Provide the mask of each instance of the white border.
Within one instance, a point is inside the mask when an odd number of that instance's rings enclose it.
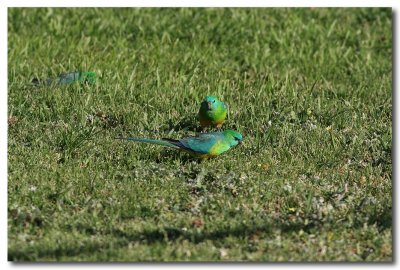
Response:
[[[2,261],[7,259],[7,184],[7,130],[7,87],[8,89],[7,80],[7,43],[7,9],[1,6],[0,13],[0,53],[0,66],[1,70],[0,75],[0,80],[1,84],[0,89],[0,156],[0,181],[1,185],[0,189],[1,213],[0,223],[1,227],[1,249]]]
[[[12,7],[24,7],[28,6],[33,7],[44,7],[48,6],[57,7],[82,7],[86,6],[105,7],[128,7],[132,6],[143,7],[164,7],[168,6],[175,7],[250,7],[248,6],[257,7],[309,7],[307,6],[317,7],[391,7],[400,5],[397,0],[383,0],[379,1],[363,0],[336,0],[332,1],[316,0],[303,0],[301,1],[285,0],[264,1],[260,0],[230,0],[232,1],[224,0],[177,0],[173,1],[169,0],[155,0],[137,1],[115,0],[111,1],[107,0],[79,0],[57,1],[46,0],[38,1],[14,0],[5,0],[5,5]]]
[[[0,4],[0,65],[1,69],[0,78],[1,85],[0,98],[0,153],[1,211],[1,217],[0,221],[1,227],[1,269],[20,268],[37,268],[70,267],[76,269],[90,268],[95,269],[101,268],[109,269],[117,267],[130,268],[175,268],[188,267],[213,269],[228,268],[271,268],[288,269],[293,267],[306,269],[311,268],[334,268],[338,267],[346,269],[380,267],[398,268],[397,264],[329,264],[238,264],[125,264],[15,264],[7,262],[7,157],[6,153],[7,149],[7,62],[7,7],[44,7],[48,6],[59,7],[127,7],[131,6],[144,7],[155,7],[159,6],[184,7],[219,7],[223,6],[238,7],[300,7],[304,6],[325,7],[393,7],[397,14],[394,27],[399,31],[399,12],[400,0],[384,0],[380,1],[362,0],[339,0],[331,1],[311,0],[295,1],[283,0],[265,1],[245,0],[241,1],[235,0],[212,0],[196,1],[182,0],[178,1],[156,0],[147,0],[143,2],[119,0],[88,0],[48,1],[2,0]],[[395,110],[395,104],[399,104],[398,95],[393,95],[393,129],[393,134],[398,134],[399,121],[398,110]],[[395,148],[393,153],[393,177],[397,176],[394,168],[399,168],[400,162],[394,155],[399,150],[397,144],[393,144]],[[393,179],[393,201],[398,202],[399,187],[398,179]],[[393,257],[398,259],[398,252],[399,232],[393,234],[396,238]],[[393,54],[397,69],[393,71],[393,76],[399,78],[400,74],[398,67],[398,54]],[[399,215],[399,207],[394,207],[394,222]],[[397,36],[393,52],[399,52],[399,44]]]

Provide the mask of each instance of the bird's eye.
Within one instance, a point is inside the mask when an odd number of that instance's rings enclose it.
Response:
[[[213,100],[213,103],[215,103],[215,100]]]

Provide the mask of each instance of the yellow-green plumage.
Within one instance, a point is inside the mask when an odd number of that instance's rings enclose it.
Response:
[[[189,153],[194,156],[200,158],[208,158],[217,156],[228,150],[233,147],[242,142],[243,138],[240,133],[232,130],[225,130],[227,131],[219,132],[201,133],[194,137],[189,137],[178,140],[172,139],[163,139],[159,140],[136,138],[116,138],[118,139],[122,139],[140,142],[155,144],[177,149],[182,150]]]
[[[202,128],[209,127],[213,127],[220,128],[223,124],[226,118],[227,114],[227,109],[224,103],[213,96],[206,96],[202,103],[201,104],[198,115],[199,117],[200,124]]]

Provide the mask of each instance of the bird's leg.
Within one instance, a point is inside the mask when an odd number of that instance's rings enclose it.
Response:
[[[201,127],[199,128],[200,132],[201,133],[206,133],[207,131],[207,127]]]

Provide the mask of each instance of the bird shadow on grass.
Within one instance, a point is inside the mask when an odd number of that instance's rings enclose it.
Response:
[[[197,163],[201,163],[202,161],[203,160],[192,156],[189,154],[182,151],[177,150],[163,149],[159,155],[154,158],[156,159],[154,159],[156,163],[163,163],[172,160],[180,160],[180,162],[184,164],[196,162]]]
[[[200,126],[197,125],[194,118],[189,116],[188,116],[181,118],[181,119],[178,123],[172,121],[174,120],[169,119],[165,126],[164,131],[168,131],[167,132],[172,130],[179,131],[185,131],[200,132],[201,130]]]

